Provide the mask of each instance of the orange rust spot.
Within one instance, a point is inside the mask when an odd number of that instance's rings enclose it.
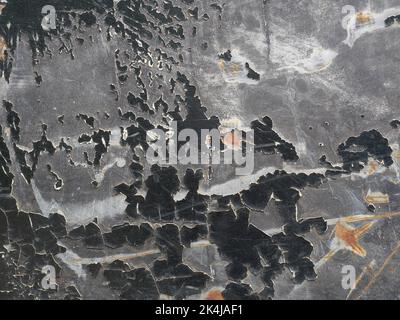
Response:
[[[228,62],[228,63],[221,59],[217,62],[219,68],[226,76],[236,78],[242,70],[240,64]]]
[[[373,22],[373,18],[371,14],[367,12],[358,12],[356,15],[356,20],[357,24],[365,24]]]
[[[221,291],[217,289],[215,289],[208,292],[206,297],[205,300],[224,300],[224,298]]]
[[[365,257],[367,253],[365,249],[360,245],[359,240],[360,236],[370,229],[375,222],[371,222],[362,226],[358,228],[354,228],[343,222],[339,221],[336,225],[335,231],[335,235],[337,239],[341,240],[342,244],[348,249],[354,253],[360,256]]]
[[[240,150],[242,146],[242,140],[240,136],[238,135],[236,131],[234,131],[227,133],[223,138],[223,143],[230,148],[236,150]]]

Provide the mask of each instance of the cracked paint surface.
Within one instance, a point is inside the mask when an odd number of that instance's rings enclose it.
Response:
[[[400,77],[397,70],[400,41],[400,4],[396,1],[353,1],[197,0],[76,0],[0,0],[0,256],[0,299],[262,299],[398,299],[399,203],[399,140],[398,89]],[[178,122],[177,131],[215,129],[221,132],[223,149],[241,150],[244,141],[230,129],[254,130],[255,168],[251,175],[237,176],[233,164],[152,166],[144,156],[149,147],[147,132],[156,128],[167,131],[172,121]],[[53,5],[57,12],[56,30],[44,30],[41,25],[44,5]],[[342,287],[342,267],[350,265],[357,271],[356,287],[348,291]],[[55,267],[57,288],[47,291],[41,285],[45,265]],[[343,6],[351,5],[356,9],[342,28]]]

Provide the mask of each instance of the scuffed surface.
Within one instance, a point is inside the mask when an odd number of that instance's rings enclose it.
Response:
[[[400,160],[398,107],[400,78],[397,68],[400,29],[397,22],[400,7],[396,1],[375,1],[372,7],[361,1],[228,0],[118,0],[8,0],[0,14],[0,221],[0,299],[398,299],[399,199]],[[177,121],[179,132],[185,129],[254,129],[255,169],[252,175],[237,177],[233,166],[224,163],[214,166],[150,165],[143,156],[149,147],[145,132],[155,128],[166,130],[172,121]],[[375,22],[374,26],[363,25],[349,41],[348,30],[341,28],[342,7],[350,4],[374,14],[355,16],[361,24]],[[353,265],[361,279],[352,291],[342,288],[342,266]],[[57,12],[57,30],[42,30],[42,6],[53,5]],[[55,266],[57,289],[45,290],[41,285],[43,266]],[[378,270],[390,258],[382,272]]]

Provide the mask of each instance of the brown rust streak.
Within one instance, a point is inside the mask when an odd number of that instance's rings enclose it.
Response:
[[[400,242],[398,242],[396,246],[389,255],[386,259],[381,267],[373,277],[367,285],[362,291],[360,295],[356,298],[357,300],[361,298],[364,294],[366,294],[377,281],[389,263],[395,256],[400,250]]]
[[[6,42],[4,38],[0,36],[0,61],[4,61],[6,57],[5,54],[5,53],[7,49],[7,47]]]
[[[353,222],[370,221],[374,221],[400,216],[400,212],[398,211],[394,212],[388,212],[376,215],[357,215],[341,218],[340,219],[341,221],[346,222]]]
[[[1,36],[0,37],[0,61],[4,61],[6,57],[5,54],[6,49],[7,51],[7,47],[5,39]],[[1,16],[3,9],[7,6],[4,4],[0,4],[0,14]]]
[[[359,242],[359,238],[372,227],[375,222],[371,222],[364,225],[358,228],[353,228],[344,223],[340,222],[336,224],[335,234],[336,238],[342,240],[346,246],[350,248],[352,252],[360,256],[365,257],[367,253],[365,249],[361,246]]]
[[[353,289],[351,289],[346,298],[346,300],[350,300],[350,299],[354,292],[358,287],[358,286],[363,279],[368,274],[373,276],[373,270],[375,266],[376,263],[375,260],[372,260],[368,265],[364,267],[362,272],[356,280],[356,281],[355,285]]]

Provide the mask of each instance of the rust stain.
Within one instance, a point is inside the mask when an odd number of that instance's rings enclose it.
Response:
[[[237,150],[241,150],[242,148],[243,136],[242,138],[243,133],[241,128],[243,128],[242,121],[234,116],[233,118],[223,119],[219,128],[220,133],[222,136],[222,142],[230,149]]]
[[[240,65],[239,65],[235,63],[231,65],[230,70],[232,76],[235,77],[238,75],[241,70],[241,69]]]
[[[370,160],[372,161],[369,161],[368,171],[368,175],[370,176],[376,173],[379,167],[378,163],[376,161]]]
[[[3,61],[4,61],[6,57],[5,52],[6,54],[7,47],[6,43],[3,37],[0,36],[0,60]]]
[[[377,281],[392,259],[397,255],[400,250],[400,241],[385,260],[383,264],[379,270],[378,270],[370,281],[367,285],[362,291],[362,293],[356,298],[359,299],[370,290],[370,289]]]
[[[217,289],[213,289],[208,292],[205,298],[205,300],[224,300],[224,298],[222,294],[221,290]]]
[[[315,269],[317,270],[326,263],[328,262],[335,256],[339,249],[337,248],[332,250],[331,250],[315,264]]]
[[[396,150],[393,154],[393,156],[396,160],[400,161],[400,150]]]
[[[371,14],[372,13],[366,12],[358,12],[356,15],[356,23],[359,25],[363,25],[365,24],[372,23],[374,20]]]
[[[240,136],[236,131],[233,130],[225,135],[224,135],[223,139],[223,143],[228,147],[234,150],[240,150],[242,146],[242,140]]]
[[[5,39],[1,36],[0,37],[0,61],[4,61],[6,57],[5,54],[7,47]],[[6,4],[2,3],[0,3],[0,15],[1,15],[3,10],[6,6]]]
[[[355,285],[353,289],[351,289],[346,298],[346,300],[349,300],[360,283],[364,278],[367,275],[372,275],[373,277],[373,271],[376,265],[376,261],[374,260],[372,260],[368,265],[364,267],[362,272],[356,280],[356,281]]]
[[[220,71],[224,72],[227,76],[231,77],[236,78],[242,70],[242,68],[240,64],[236,63],[228,62],[230,63],[225,62],[223,59],[219,59],[217,63],[220,70]]]
[[[396,212],[388,212],[377,215],[355,215],[342,218],[335,220],[335,227],[333,231],[335,234],[335,239],[338,243],[322,258],[315,265],[316,269],[318,269],[323,265],[334,257],[338,251],[345,249],[350,250],[355,253],[359,255],[366,256],[366,251],[359,243],[359,239],[363,233],[367,231],[378,221],[384,219],[388,219],[393,217],[400,216],[400,211]],[[346,223],[362,222],[365,221],[373,221],[359,228],[353,228]],[[371,268],[366,271],[371,272]]]
[[[400,212],[396,212],[398,211],[394,212],[388,212],[376,215],[355,215],[346,217],[339,219],[343,222],[354,222],[371,221],[375,221],[389,218],[393,217],[400,216]]]
[[[371,222],[357,228],[354,228],[343,222],[339,221],[336,225],[335,230],[335,235],[337,239],[341,241],[341,243],[345,248],[350,250],[354,253],[360,256],[365,257],[367,253],[365,249],[361,245],[359,242],[359,238],[373,226],[374,222]]]
[[[388,204],[390,200],[388,195],[381,192],[374,192],[368,191],[368,194],[364,197],[365,202],[375,204]]]
[[[221,58],[218,62],[218,66],[221,71],[224,71],[225,69],[225,63]]]

